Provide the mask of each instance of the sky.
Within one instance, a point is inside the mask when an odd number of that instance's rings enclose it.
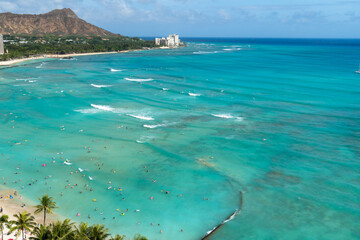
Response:
[[[45,13],[54,9],[65,8],[71,8],[81,19],[110,31],[128,36],[163,36],[177,32],[181,37],[260,37],[283,38],[360,38],[360,0],[10,0],[0,0],[0,12],[27,13],[36,14]]]

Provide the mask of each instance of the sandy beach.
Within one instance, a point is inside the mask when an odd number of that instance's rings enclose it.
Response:
[[[115,52],[104,52],[86,53],[82,53],[64,54],[45,54],[41,56],[35,57],[31,57],[27,58],[17,59],[6,61],[0,61],[0,66],[7,66],[23,62],[31,60],[45,59],[50,58],[59,58],[70,57],[81,56],[92,55],[109,54],[122,53],[131,51],[133,50],[125,50],[127,51]]]
[[[17,59],[15,59],[7,61],[0,61],[0,66],[8,66],[19,63],[31,60],[45,59],[50,58],[59,58],[74,57],[78,56],[97,55],[108,54],[125,53],[127,52],[140,51],[145,49],[135,49],[133,50],[129,50],[110,52],[102,52],[82,53],[62,54],[45,54],[41,56],[32,57]],[[158,48],[152,48],[155,49],[168,49],[168,47],[160,47]]]
[[[37,204],[23,197],[18,191],[16,196],[15,194],[15,190],[11,189],[0,189],[0,209],[4,210],[0,214],[0,215],[8,215],[10,220],[16,220],[13,216],[15,214],[20,213],[25,211],[32,214],[35,218],[36,223],[41,224],[43,223],[43,215],[42,213],[34,215],[35,207],[33,207]],[[57,220],[60,216],[53,214],[55,215],[47,215],[46,223],[48,224]],[[15,232],[8,236],[8,229],[5,229],[4,234],[4,240],[12,239],[16,239]],[[25,236],[31,236],[29,233]],[[22,238],[19,235],[18,239]],[[10,198],[11,195],[14,198]],[[25,204],[24,208],[22,206]],[[1,240],[1,235],[0,238]]]

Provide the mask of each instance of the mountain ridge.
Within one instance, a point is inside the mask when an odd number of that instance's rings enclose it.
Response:
[[[16,14],[8,12],[4,13],[0,13],[0,34],[7,35],[53,35],[66,36],[70,35],[91,36],[122,36],[96,26],[85,21],[80,18],[69,8],[64,8],[62,9],[55,9],[47,13],[41,14]]]

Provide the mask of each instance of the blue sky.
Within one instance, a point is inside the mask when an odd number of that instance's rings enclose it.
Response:
[[[56,8],[72,8],[78,16],[91,23],[116,33],[131,36],[161,36],[173,33],[178,33],[182,36],[193,37],[273,37],[336,38],[360,38],[360,0],[51,0],[0,0],[0,11],[18,13],[44,13]]]

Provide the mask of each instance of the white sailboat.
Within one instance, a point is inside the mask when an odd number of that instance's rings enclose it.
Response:
[[[359,66],[359,70],[358,70],[354,72],[360,74],[360,64]]]

